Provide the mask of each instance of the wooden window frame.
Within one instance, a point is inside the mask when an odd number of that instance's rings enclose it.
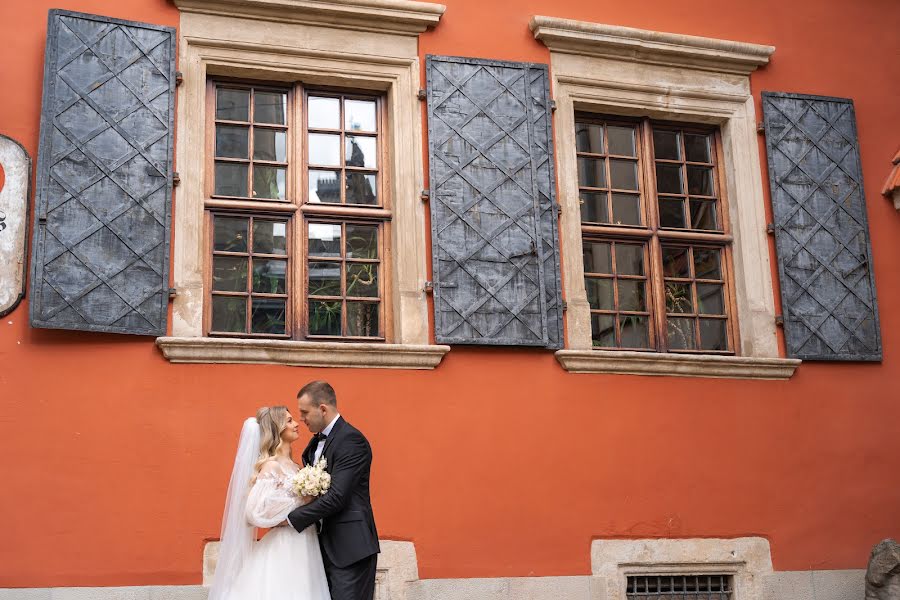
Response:
[[[310,341],[391,343],[394,335],[392,300],[391,235],[391,208],[389,167],[391,158],[387,140],[384,94],[357,90],[305,85],[300,81],[289,84],[211,76],[205,84],[206,119],[204,133],[206,157],[204,240],[204,257],[203,262],[205,289],[203,309],[203,335],[207,337],[306,340]],[[243,333],[211,332],[212,310],[212,226],[214,215],[227,215],[286,219],[288,224],[288,302],[286,334],[256,334],[249,332]],[[378,225],[379,277],[379,335],[370,337],[310,335],[308,329],[308,236],[308,223],[321,222]],[[231,197],[215,195],[215,112],[216,90],[219,86],[239,89],[248,88],[287,92],[287,158],[285,199],[257,199],[250,197]],[[379,205],[344,204],[345,184],[341,177],[341,204],[309,203],[308,194],[307,103],[309,96],[341,97],[341,166],[331,170],[347,172],[344,162],[343,99],[375,100],[377,132],[367,137],[376,137],[377,168],[349,168],[376,174],[376,192]],[[249,155],[252,164],[252,100],[251,96]],[[248,193],[252,193],[252,168],[248,174]],[[342,309],[342,331],[347,318]]]
[[[648,252],[648,282],[650,286],[647,301],[651,324],[649,333],[650,347],[645,349],[614,347],[591,347],[596,351],[611,351],[632,350],[657,353],[740,356],[740,339],[732,262],[733,242],[729,212],[721,130],[717,127],[654,119],[648,117],[632,118],[594,113],[576,112],[574,120],[576,126],[580,123],[605,124],[628,124],[636,128],[635,141],[638,169],[638,185],[644,226],[580,223],[583,242],[639,242],[645,245],[645,257]],[[720,267],[722,271],[728,350],[670,349],[666,332],[667,319],[662,254],[662,244],[671,245],[717,247],[721,252]],[[721,230],[715,231],[660,227],[656,178],[656,162],[653,139],[653,127],[709,135],[711,140],[710,157],[714,159],[713,175],[715,189],[717,193],[716,214]],[[690,207],[685,168],[684,201],[686,224],[689,217]],[[612,194],[608,154],[603,153],[606,158],[607,193]],[[682,164],[686,164],[683,135],[681,144]],[[693,314],[695,335],[699,326],[699,316]],[[699,302],[694,292],[694,310]],[[611,198],[606,205],[611,209]],[[617,326],[616,338],[618,343],[619,335]],[[693,291],[697,282],[692,282]],[[618,296],[614,299],[618,307]]]

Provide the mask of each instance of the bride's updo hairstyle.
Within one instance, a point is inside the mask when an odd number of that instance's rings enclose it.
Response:
[[[281,433],[286,428],[288,413],[287,407],[283,406],[261,407],[255,416],[260,428],[260,443],[259,456],[254,468],[254,481],[263,464],[275,456],[278,450],[282,445]]]

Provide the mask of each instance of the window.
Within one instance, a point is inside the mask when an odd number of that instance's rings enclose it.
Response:
[[[384,340],[386,336],[384,265],[389,214],[381,183],[381,96],[322,91],[297,85],[283,88],[212,80],[208,86],[210,108],[209,139],[208,215],[210,270],[206,334],[220,336],[339,340]]]
[[[731,577],[726,575],[666,575],[662,576],[643,575],[639,576],[629,576],[627,580],[626,599],[645,600],[731,600],[732,593]]]
[[[723,193],[719,135],[716,129],[668,124],[645,119],[627,120],[579,115],[574,123],[585,286],[590,311],[592,347],[675,352],[734,353],[736,334],[729,281],[730,245],[726,200]]]

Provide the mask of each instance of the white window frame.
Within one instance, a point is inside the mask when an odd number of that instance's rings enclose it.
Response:
[[[417,34],[436,24],[445,9],[444,5],[404,0],[350,0],[336,4],[297,0],[288,5],[278,0],[174,0],[181,11],[179,61],[183,82],[178,90],[176,149],[176,166],[181,182],[175,193],[172,336],[156,339],[165,357],[172,362],[274,363],[278,364],[339,367],[434,368],[450,347],[430,343],[425,285],[427,278],[425,223],[425,207],[419,197],[424,182],[421,111],[417,97],[420,75]],[[216,76],[320,85],[385,93],[385,140],[394,151],[384,173],[392,200],[390,264],[392,287],[393,338],[390,343],[321,342],[203,337],[204,260],[205,162],[206,82]]]
[[[767,63],[774,47],[537,16],[530,21],[533,34],[551,50],[551,73],[557,108],[554,116],[561,211],[561,248],[567,306],[566,321],[567,347],[555,353],[563,367],[572,372],[773,379],[788,379],[801,361],[779,358],[773,291],[754,104],[750,88],[750,72]],[[717,125],[721,129],[729,211],[733,233],[733,264],[740,346],[736,356],[659,353],[592,349],[589,307],[585,290],[575,144],[575,111],[608,115],[645,116],[655,119]]]

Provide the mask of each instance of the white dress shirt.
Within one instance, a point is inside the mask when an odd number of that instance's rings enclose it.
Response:
[[[326,441],[327,440],[323,439],[319,441],[314,454],[314,460],[313,464],[317,464],[322,455]],[[329,436],[336,422],[340,417],[340,413],[338,413],[331,421],[320,433],[325,436]]]

